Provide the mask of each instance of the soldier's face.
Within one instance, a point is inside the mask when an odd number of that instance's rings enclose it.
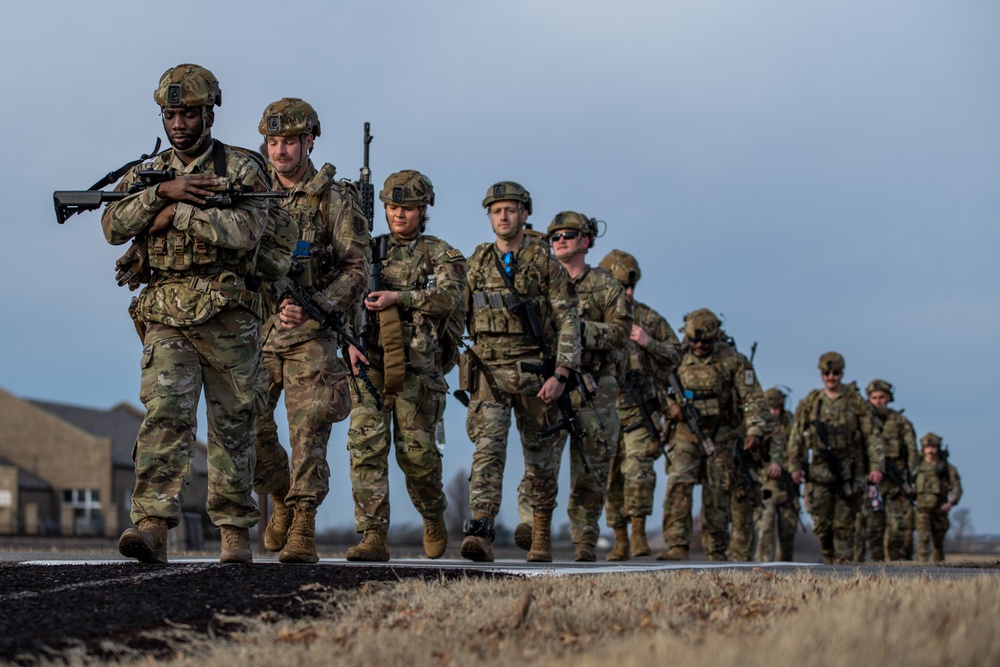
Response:
[[[887,392],[881,391],[875,391],[868,397],[871,404],[877,408],[882,409],[886,408],[890,400],[890,396]]]
[[[708,356],[712,352],[714,341],[711,339],[704,338],[702,339],[693,339],[690,341],[691,349],[695,356],[702,357]]]
[[[289,174],[298,170],[304,163],[313,144],[313,139],[311,135],[291,136],[277,136],[269,135],[266,139],[266,143],[268,159],[277,171],[282,174]]]
[[[923,452],[924,460],[928,462],[937,462],[939,455],[939,448],[935,447],[928,446],[923,448]]]
[[[832,390],[835,390],[839,388],[841,384],[841,380],[843,376],[843,369],[830,369],[821,371],[821,377],[825,388]]]
[[[415,237],[420,224],[421,216],[426,207],[408,206],[403,206],[392,204],[386,204],[385,207],[387,222],[392,233],[396,236],[403,239],[409,239]]]
[[[634,294],[635,286],[627,286],[625,290],[626,297],[629,304],[633,303],[634,299]]]
[[[500,201],[491,204],[488,211],[492,227],[497,236],[508,237],[516,232],[518,228],[527,222],[528,216],[526,209],[518,201]]]
[[[589,245],[589,238],[582,234],[576,230],[556,230],[550,237],[550,243],[555,257],[560,260],[567,260],[582,251],[586,250]]]
[[[198,107],[188,107],[176,108],[162,107],[161,113],[164,129],[172,146],[180,150],[184,150],[193,146],[200,138],[204,128],[202,109]],[[210,129],[214,121],[214,112],[210,111],[207,115],[207,125]]]

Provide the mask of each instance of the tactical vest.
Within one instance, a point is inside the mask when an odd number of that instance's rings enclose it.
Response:
[[[892,459],[905,466],[902,471],[907,470],[909,463],[909,453],[905,438],[907,428],[906,419],[900,412],[890,410],[883,424],[881,433],[885,449],[885,456]]]
[[[947,499],[950,487],[948,464],[943,462],[929,463],[922,460],[916,472],[914,485],[917,498],[916,504],[919,510],[934,510],[941,506]]]
[[[694,404],[708,423],[716,425],[733,421],[735,403],[733,395],[734,389],[731,378],[731,373],[726,360],[726,348],[716,343],[716,349],[707,361],[699,359],[688,351],[677,370],[678,377],[686,395]],[[685,363],[693,358],[696,363]]]
[[[589,267],[582,279],[575,282],[579,303],[581,325],[584,321],[605,322],[609,286],[614,279],[610,272],[600,267]],[[623,350],[591,349],[582,349],[580,366],[582,371],[591,373],[595,379],[609,374],[617,379],[624,355]]]

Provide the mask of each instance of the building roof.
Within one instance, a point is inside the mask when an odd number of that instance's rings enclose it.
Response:
[[[5,466],[12,467],[17,469],[17,485],[20,490],[47,491],[52,491],[52,486],[48,483],[34,475],[17,466],[13,463],[0,456],[0,466]]]

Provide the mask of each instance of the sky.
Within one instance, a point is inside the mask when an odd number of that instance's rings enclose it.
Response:
[[[532,192],[535,228],[545,229],[557,211],[576,210],[608,223],[587,259],[594,265],[614,247],[635,254],[644,274],[635,294],[678,327],[685,313],[705,306],[718,313],[744,353],[757,341],[756,366],[762,385],[791,387],[790,407],[820,384],[816,361],[828,349],[846,356],[846,380],[889,379],[919,435],[934,430],[950,445],[976,533],[1000,534],[997,485],[1000,451],[993,441],[1000,396],[992,373],[1000,367],[1000,293],[994,257],[1000,247],[1000,100],[999,5],[991,0],[806,3],[788,0],[506,2],[501,4],[458,1],[338,3],[308,0],[285,6],[253,0],[159,4],[117,0],[93,3],[64,1],[17,3],[6,9],[0,114],[8,157],[0,165],[7,257],[0,265],[0,386],[18,396],[99,408],[138,401],[140,343],[125,312],[132,294],[114,284],[114,261],[123,251],[104,242],[96,211],[56,224],[50,193],[87,187],[164,137],[152,93],[164,70],[189,61],[213,70],[224,94],[212,134],[226,143],[256,148],[262,109],[282,96],[303,97],[317,109],[323,126],[312,157],[337,166],[340,177],[356,179],[361,165],[363,123],[372,124],[371,165],[377,187],[392,172],[412,167],[431,177],[437,196],[428,230],[468,254],[493,236],[480,201],[494,181],[515,180]],[[319,515],[319,528],[351,525],[346,423],[335,425],[329,448],[332,490]],[[469,469],[472,452],[461,406],[450,398],[446,414],[445,481]],[[516,434],[512,438],[500,521],[516,524],[514,494],[522,469]],[[391,486],[394,524],[419,522],[396,471]],[[566,475],[564,470],[555,524],[565,523]],[[660,460],[656,507],[666,489]]]

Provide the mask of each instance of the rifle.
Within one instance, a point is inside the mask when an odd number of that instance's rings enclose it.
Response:
[[[739,483],[740,486],[745,486],[752,489],[760,486],[759,476],[752,465],[753,460],[751,454],[746,451],[743,438],[738,438],[735,443],[734,448],[734,461],[740,474]]]
[[[885,474],[886,478],[896,486],[901,494],[911,502],[915,502],[916,498],[915,491],[910,483],[904,477],[893,459],[886,457],[886,467]]]
[[[289,298],[306,311],[310,318],[316,321],[320,326],[331,330],[341,336],[344,341],[360,350],[364,349],[363,345],[344,328],[342,315],[334,309],[327,311],[320,307],[307,291],[295,282],[294,276],[302,274],[303,266],[293,260],[289,275],[274,282],[273,286],[279,296],[279,301],[283,298]],[[378,391],[367,374],[367,367],[361,364],[357,375],[374,399],[378,410],[382,410],[382,404]]]
[[[781,505],[789,504],[795,507],[797,514],[798,525],[801,526],[803,532],[808,532],[806,527],[802,519],[802,509],[798,502],[799,494],[800,496],[799,488],[792,477],[790,472],[783,470],[778,480],[779,489],[786,491],[787,501]]]
[[[120,201],[138,192],[176,178],[176,173],[172,170],[163,170],[145,169],[136,172],[137,178],[136,182],[124,191],[85,190],[81,191],[54,191],[53,198],[57,220],[61,225],[71,215],[85,211],[95,210],[107,202]],[[200,208],[226,208],[234,206],[244,199],[278,199],[288,197],[288,192],[253,191],[241,182],[231,180],[225,189],[206,198],[204,204],[199,205]]]
[[[373,231],[374,217],[374,192],[373,185],[371,181],[371,171],[369,165],[369,147],[372,141],[373,137],[370,133],[370,122],[365,122],[364,126],[363,147],[364,145],[363,158],[363,165],[360,170],[360,177],[359,186],[361,191],[362,199],[361,204],[364,215],[368,222],[368,226],[369,232]]]
[[[822,399],[818,400],[817,417],[811,423],[823,447],[817,450],[817,453],[833,474],[837,485],[836,492],[840,494],[846,502],[853,496],[853,490],[845,479],[843,465],[841,459],[834,451],[829,441],[829,434],[825,423],[818,418],[821,413]]]
[[[627,370],[625,376],[624,391],[629,401],[637,405],[641,416],[641,423],[626,430],[633,430],[641,426],[645,428],[652,439],[660,444],[661,448],[665,447],[662,430],[657,427],[657,421],[645,398],[651,393],[647,378],[639,372]]]
[[[668,384],[680,406],[682,410],[684,420],[690,431],[695,436],[706,455],[710,458],[716,458],[717,452],[714,443],[704,432],[702,415],[693,402],[693,397],[686,392],[681,385],[676,372],[672,372],[668,377]]]

